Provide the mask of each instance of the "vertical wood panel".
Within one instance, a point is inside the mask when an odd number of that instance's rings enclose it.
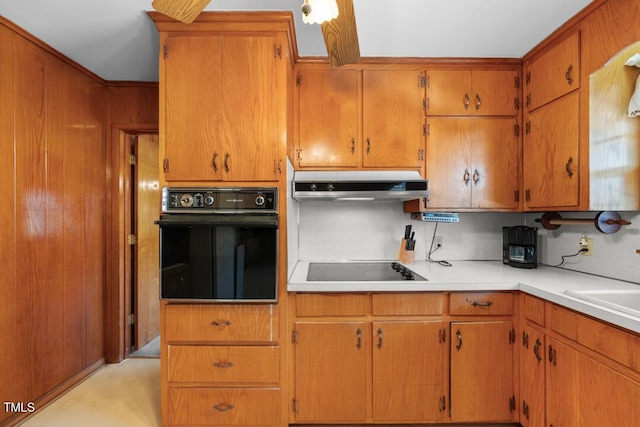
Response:
[[[105,132],[106,110],[106,92],[105,87],[89,78],[84,77],[86,104],[85,127],[85,145],[86,155],[84,165],[87,182],[85,195],[86,203],[86,243],[87,247],[86,272],[86,315],[87,331],[86,364],[88,365],[102,358],[104,354],[104,307],[105,277],[105,264],[106,254],[105,250],[106,234],[105,221],[106,195],[106,153]]]
[[[48,279],[46,272],[46,247],[40,243],[46,234],[46,214],[45,210],[46,192],[45,158],[46,140],[45,117],[45,52],[21,37],[16,37],[15,69],[16,185],[16,278],[20,289],[16,301],[17,327],[16,354],[21,356],[16,358],[16,398],[20,401],[30,401],[45,392],[46,364],[41,362],[47,358],[46,333],[47,316],[46,309],[46,286]]]
[[[66,374],[70,376],[79,371],[85,366],[86,356],[86,331],[85,314],[86,292],[85,281],[86,259],[86,227],[85,184],[86,180],[84,168],[85,161],[84,148],[85,90],[82,75],[77,71],[68,67],[64,69],[63,88],[63,108],[64,166],[63,175],[65,188],[63,200],[64,218],[64,251],[63,255],[65,282],[64,287],[64,323],[65,327],[64,346],[64,365]]]
[[[47,155],[46,159],[47,177],[46,208],[46,238],[44,242],[46,249],[46,267],[48,283],[42,285],[47,286],[47,300],[46,305],[48,321],[46,325],[47,335],[47,389],[50,390],[68,378],[61,362],[64,358],[64,272],[61,254],[64,246],[64,230],[62,200],[64,189],[63,172],[64,168],[63,155],[62,120],[62,84],[64,63],[49,54],[46,58],[47,124]]]
[[[1,203],[0,208],[0,258],[2,262],[2,278],[0,284],[0,340],[2,347],[0,354],[0,395],[6,400],[15,400],[15,374],[14,365],[16,357],[16,306],[15,233],[15,212],[13,203]],[[0,200],[14,200],[15,180],[14,155],[15,151],[14,136],[14,99],[13,95],[14,61],[14,36],[5,26],[0,26],[0,100],[0,165]],[[3,410],[0,414],[0,423],[10,415]]]

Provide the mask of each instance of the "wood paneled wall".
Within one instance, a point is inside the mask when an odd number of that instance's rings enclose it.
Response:
[[[107,204],[107,146],[106,142],[107,94],[105,82],[85,71],[20,30],[0,19],[0,209],[0,258],[2,265],[0,284],[0,399],[4,402],[35,402],[36,409],[104,363],[104,309],[106,261],[106,231],[105,212]],[[0,425],[11,425],[25,414],[10,414],[3,409],[0,413]]]

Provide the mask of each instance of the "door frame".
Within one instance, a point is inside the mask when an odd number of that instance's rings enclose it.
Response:
[[[158,133],[158,124],[113,124],[111,128],[110,148],[111,154],[107,161],[107,196],[108,204],[105,214],[105,219],[107,226],[107,243],[105,306],[104,326],[105,330],[104,346],[105,362],[110,363],[119,363],[128,356],[126,337],[128,309],[125,304],[126,287],[130,283],[126,280],[131,277],[130,249],[125,237],[129,228],[125,210],[126,206],[125,198],[130,190],[130,182],[126,181],[130,171],[128,143],[128,135],[139,134]]]

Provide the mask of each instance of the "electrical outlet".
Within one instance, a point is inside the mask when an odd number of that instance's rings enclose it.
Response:
[[[580,239],[579,246],[580,250],[586,249],[586,251],[580,253],[584,256],[593,256],[594,252],[594,245],[593,240],[594,239],[583,236]]]
[[[443,236],[435,236],[434,240],[433,249],[440,248],[444,247],[443,246]]]

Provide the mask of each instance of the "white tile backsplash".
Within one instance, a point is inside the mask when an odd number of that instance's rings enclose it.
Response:
[[[308,201],[296,202],[293,209],[289,210],[289,238],[296,240],[289,245],[289,263],[299,260],[368,260],[397,259],[399,246],[404,232],[405,225],[411,224],[416,234],[415,260],[424,260],[434,232],[443,237],[443,248],[432,255],[433,260],[500,260],[502,256],[502,226],[525,225],[538,227],[539,243],[539,264],[555,265],[561,262],[561,255],[569,255],[577,252],[579,239],[582,234],[594,239],[595,253],[592,257],[580,256],[568,259],[562,267],[569,269],[631,282],[640,283],[640,254],[635,253],[640,247],[640,212],[621,212],[622,217],[633,223],[616,233],[606,234],[598,232],[595,227],[565,225],[554,231],[546,230],[534,220],[541,217],[543,213],[459,213],[459,223],[434,223],[411,220],[409,214],[403,212],[403,204],[399,202],[366,202]],[[593,218],[598,212],[563,213],[562,217]]]

